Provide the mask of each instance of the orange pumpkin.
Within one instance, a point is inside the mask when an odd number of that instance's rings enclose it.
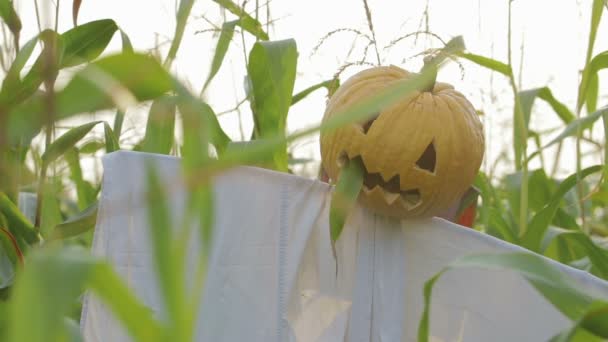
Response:
[[[401,218],[427,217],[436,215],[458,200],[469,187],[480,167],[484,151],[484,137],[482,125],[471,103],[450,85],[445,83],[435,82],[429,89],[413,92],[379,112],[368,121],[343,126],[328,133],[322,133],[320,137],[323,168],[334,182],[338,179],[341,168],[350,160],[360,157],[364,170],[364,186],[359,198],[368,207],[381,214]],[[361,71],[343,83],[328,101],[324,120],[355,105],[363,98],[372,96],[393,83],[412,78],[414,74],[395,66],[380,66]]]

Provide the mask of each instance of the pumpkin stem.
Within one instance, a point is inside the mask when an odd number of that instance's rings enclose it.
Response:
[[[426,56],[424,59],[424,65],[421,70],[421,73],[426,73],[427,71],[430,75],[430,79],[428,83],[422,90],[424,92],[432,92],[435,86],[438,69],[437,64],[434,57],[430,56]]]

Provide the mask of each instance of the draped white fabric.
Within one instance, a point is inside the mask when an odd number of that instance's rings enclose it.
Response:
[[[471,253],[498,253],[522,251],[521,248],[437,218],[401,222],[377,216],[359,207],[351,215],[337,246],[338,274],[329,241],[328,215],[331,188],[325,183],[256,168],[240,167],[219,176],[214,182],[214,238],[205,292],[197,320],[197,341],[376,341],[415,341],[423,306],[423,283],[456,258]],[[433,293],[430,319],[432,341],[545,341],[571,324],[524,280],[514,272],[468,269],[447,272],[438,282]],[[178,158],[131,152],[115,152],[104,157],[104,180],[92,253],[108,259],[141,300],[162,318],[163,310],[152,259],[147,220],[146,191],[146,165],[155,165],[165,187],[175,223],[184,211],[187,196]],[[86,341],[129,341],[122,328],[100,302],[92,295],[86,297],[81,323]],[[580,271],[554,263],[565,273],[573,277],[589,293],[608,298],[608,283]],[[200,249],[193,238],[187,261],[189,275],[193,275]]]

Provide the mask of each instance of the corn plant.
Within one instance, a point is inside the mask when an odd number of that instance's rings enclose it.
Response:
[[[429,75],[425,74],[397,84],[320,125],[287,134],[286,123],[290,107],[318,89],[326,89],[330,95],[340,83],[340,72],[325,81],[295,93],[298,47],[295,39],[272,40],[257,12],[249,13],[244,5],[228,0],[213,0],[227,15],[227,21],[220,26],[210,71],[199,94],[203,94],[220,70],[236,33],[256,39],[246,52],[247,96],[255,125],[250,140],[233,142],[220,125],[213,108],[183,82],[169,72],[179,50],[194,0],[179,0],[173,39],[165,57],[134,50],[127,32],[111,18],[78,24],[78,11],[89,3],[73,0],[73,28],[61,33],[47,28],[20,45],[22,23],[11,0],[0,0],[0,17],[12,36],[1,61],[6,69],[0,92],[0,341],[60,341],[81,339],[76,323],[80,308],[79,297],[89,290],[105,304],[135,341],[193,341],[197,308],[205,280],[207,259],[204,254],[198,262],[194,290],[186,291],[183,251],[194,221],[199,222],[201,243],[207,247],[213,233],[213,200],[209,186],[214,176],[228,168],[248,164],[290,173],[289,145],[311,134],[368,119],[374,113],[424,84]],[[604,181],[608,169],[603,165],[582,166],[579,146],[577,172],[564,179],[558,179],[544,167],[530,171],[530,161],[543,156],[543,151],[573,137],[578,145],[591,139],[586,133],[602,118],[605,130],[607,107],[600,107],[598,72],[608,66],[608,52],[594,53],[593,48],[605,1],[593,0],[587,55],[578,91],[576,108],[571,109],[555,98],[549,88],[517,89],[512,61],[502,62],[466,51],[454,52],[449,58],[469,61],[508,78],[513,93],[514,161],[516,172],[500,178],[480,172],[474,184],[481,192],[476,229],[574,267],[580,268],[608,280],[608,252],[605,248],[607,188]],[[181,156],[190,195],[182,229],[171,229],[167,203],[154,168],[147,171],[150,231],[156,274],[167,313],[165,320],[154,317],[107,262],[94,257],[87,252],[93,230],[100,186],[84,179],[80,158],[128,148],[120,143],[126,111],[142,103],[150,107],[143,137],[131,148],[140,151]],[[433,283],[445,272],[471,267],[516,270],[550,302],[574,323],[572,328],[555,337],[554,341],[570,341],[584,334],[607,339],[608,304],[583,293],[545,261],[534,254],[468,256],[451,264],[419,290],[428,305],[420,321],[419,341],[428,340],[429,314]],[[563,123],[561,134],[543,144],[544,135],[529,125],[535,99],[546,101]],[[91,120],[57,135],[57,126],[76,115],[113,110],[113,122]],[[369,5],[363,2],[370,33],[362,33],[381,64]],[[18,198],[25,192],[35,193],[35,213],[21,212]],[[122,52],[110,54],[104,53],[112,37],[120,35]],[[94,127],[103,127],[103,140],[87,140]],[[71,75],[65,87],[55,86],[59,75]],[[176,126],[179,121],[184,137],[176,139]],[[75,187],[75,197],[66,193],[68,183]],[[537,146],[536,152],[528,154],[530,140]],[[43,47],[35,57],[36,45]],[[36,144],[37,135],[45,140]]]

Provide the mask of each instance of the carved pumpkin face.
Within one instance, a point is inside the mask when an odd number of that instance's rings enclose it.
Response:
[[[480,167],[484,150],[483,128],[471,103],[450,85],[437,82],[431,91],[411,93],[396,103],[386,108],[366,122],[347,125],[328,133],[322,133],[320,142],[323,168],[332,180],[337,181],[342,165],[359,157],[364,167],[364,186],[359,198],[364,205],[381,214],[401,218],[426,217],[433,216],[450,206],[468,189]],[[343,111],[362,99],[373,95],[395,82],[410,78],[414,75],[397,66],[371,68],[358,73],[345,82],[328,101],[324,119]]]

